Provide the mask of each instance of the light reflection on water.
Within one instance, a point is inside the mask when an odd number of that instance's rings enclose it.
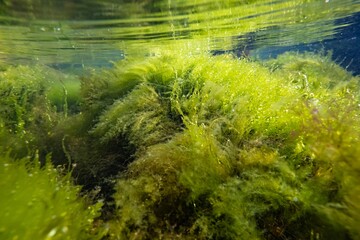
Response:
[[[118,61],[127,56],[134,57],[142,57],[156,53],[157,49],[170,48],[168,49],[181,48],[180,54],[199,51],[209,51],[216,53],[232,52],[239,56],[243,54],[265,58],[282,51],[292,50],[296,45],[308,50],[322,47],[338,37],[344,27],[354,24],[360,24],[350,18],[360,11],[360,0],[227,0],[223,1],[207,0],[105,0],[78,1],[44,0],[2,0],[0,4],[0,61],[18,63],[38,62],[59,68],[106,67],[111,65],[111,61]],[[354,46],[360,41],[356,38],[354,42],[342,42]],[[349,21],[341,21],[347,17]],[[331,50],[331,46],[324,47]]]

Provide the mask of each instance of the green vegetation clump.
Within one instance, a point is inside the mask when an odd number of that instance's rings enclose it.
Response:
[[[0,157],[0,186],[1,190],[0,197],[0,239],[96,239],[100,239],[100,234],[95,228],[94,221],[100,214],[101,202],[92,205],[79,197],[80,186],[73,186],[70,174],[64,175],[60,170],[53,167],[49,159],[45,166],[41,167],[38,158],[33,159],[27,158],[15,160],[6,155]]]
[[[358,105],[358,80],[332,62],[328,56],[286,54],[263,64],[223,57],[210,57],[206,56],[173,58],[167,56],[130,67],[119,76],[117,82],[123,82],[133,69],[141,69],[142,73],[133,86],[102,113],[92,133],[105,143],[123,136],[136,146],[136,157],[117,183],[115,198],[118,216],[112,225],[114,239],[188,238],[209,239],[276,239],[280,238],[299,239],[337,239],[356,238],[358,231],[356,227],[350,227],[346,222],[356,222],[356,199],[350,200],[358,182],[356,169],[359,134]]]
[[[188,55],[184,56],[164,55],[140,61],[125,60],[116,64],[113,69],[83,77],[80,85],[64,80],[44,86],[59,86],[51,88],[36,87],[33,95],[42,101],[29,100],[31,85],[26,90],[27,101],[19,101],[18,94],[5,96],[3,106],[11,106],[6,101],[18,104],[26,115],[0,111],[0,138],[3,143],[8,135],[21,142],[21,136],[12,133],[20,127],[42,141],[33,141],[30,152],[52,153],[52,162],[72,173],[76,183],[83,186],[82,192],[96,200],[103,199],[105,203],[97,225],[88,225],[83,229],[107,234],[108,239],[358,239],[360,235],[357,224],[360,220],[360,184],[359,180],[360,162],[359,78],[353,76],[337,65],[326,55],[287,53],[267,62],[257,62],[246,59],[236,59],[231,56]],[[53,120],[34,130],[32,121],[27,121],[33,112],[31,105],[41,107],[41,116],[50,116]],[[40,173],[49,167],[49,163],[42,168],[35,164]],[[72,89],[71,97],[63,90]],[[5,143],[4,151],[10,149]],[[42,136],[45,128],[48,134]],[[8,86],[17,85],[12,81]]]
[[[63,75],[49,68],[38,66],[20,66],[16,67],[9,67],[0,73],[0,124],[2,133],[0,136],[1,147],[7,151],[10,150],[18,157],[24,157],[28,155],[34,154],[34,149],[40,149],[44,159],[46,152],[50,152],[46,143],[54,128],[71,111],[75,112],[78,104],[77,94],[75,89],[77,84],[76,78]]]

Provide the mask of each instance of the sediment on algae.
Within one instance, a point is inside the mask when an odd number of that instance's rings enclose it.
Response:
[[[52,160],[71,169],[74,178],[87,194],[105,199],[102,220],[105,224],[98,223],[96,228],[103,229],[109,239],[358,239],[360,235],[357,225],[360,219],[359,188],[360,155],[359,80],[331,61],[329,56],[310,54],[287,53],[275,59],[264,62],[256,62],[245,59],[235,59],[230,56],[160,56],[141,61],[122,61],[113,68],[82,79],[80,88],[73,87],[80,95],[73,111],[64,116],[64,108],[59,107],[59,101],[50,101],[56,119],[44,141],[31,145],[53,152]],[[9,128],[7,124],[9,117],[2,112],[2,129]],[[38,129],[33,136],[41,135],[42,130]],[[1,137],[11,133],[2,130]],[[60,99],[53,95],[52,99]]]

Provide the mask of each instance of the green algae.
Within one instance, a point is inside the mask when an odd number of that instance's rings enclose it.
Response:
[[[348,161],[332,152],[349,152],[349,148],[356,148],[359,130],[357,121],[358,103],[358,80],[329,60],[327,56],[287,54],[263,65],[245,60],[235,60],[230,57],[196,57],[170,58],[166,56],[160,63],[154,58],[154,65],[140,64],[137,69],[148,69],[147,74],[141,76],[136,86],[101,115],[93,131],[96,136],[103,136],[103,141],[124,136],[142,146],[136,146],[137,156],[118,184],[115,199],[120,217],[114,222],[114,238],[150,238],[164,236],[171,238],[176,236],[205,239],[214,238],[235,239],[239,238],[250,239],[260,238],[275,239],[280,237],[293,238],[346,238],[350,235],[356,236],[357,229],[350,229],[338,221],[332,222],[341,211],[347,209],[346,198],[341,189],[348,180],[355,182],[355,172],[339,176]],[[169,134],[169,125],[171,120],[180,127]],[[133,204],[130,199],[143,204],[132,212]],[[155,141],[145,141],[160,136],[161,129],[167,138],[160,137]],[[141,124],[141,111],[147,119],[146,124]],[[125,115],[123,109],[127,102],[131,108]],[[142,138],[135,142],[136,130]],[[134,99],[132,94],[147,93]],[[350,153],[354,161],[358,156]],[[153,112],[154,101],[157,112]],[[162,112],[156,108],[163,106]],[[312,219],[312,224],[308,223],[307,219]]]
[[[52,134],[52,130],[57,124],[63,118],[78,105],[76,96],[77,94],[75,89],[68,93],[68,87],[63,84],[62,81],[72,81],[72,85],[76,85],[76,79],[63,75],[49,68],[40,66],[19,66],[17,67],[9,67],[0,73],[0,119],[3,129],[5,135],[0,137],[2,143],[2,147],[6,149],[12,149],[14,153],[20,157],[33,154],[35,146],[39,148],[46,146],[47,139]],[[45,152],[50,150],[46,149],[41,149]]]
[[[80,187],[72,184],[71,176],[69,174],[65,175],[60,170],[53,167],[49,158],[46,166],[40,167],[39,158],[31,159],[27,158],[15,160],[6,155],[0,157],[0,188],[1,186],[0,201],[1,210],[0,217],[0,239],[101,239],[101,233],[94,228],[94,220],[99,216],[102,203],[98,203],[93,205],[89,201],[79,197]]]
[[[334,63],[328,55],[287,53],[267,62],[257,62],[246,59],[236,59],[231,56],[190,55],[178,57],[166,54],[141,61],[124,61],[116,64],[113,69],[82,77],[80,86],[63,81],[52,88],[29,85],[25,92],[26,99],[41,99],[41,101],[21,101],[18,93],[2,99],[4,108],[15,102],[24,114],[2,110],[0,138],[4,151],[9,148],[4,139],[11,135],[14,141],[21,140],[16,123],[23,123],[20,127],[42,141],[36,141],[28,147],[34,152],[39,149],[52,154],[52,161],[71,170],[76,182],[84,187],[83,191],[105,201],[102,220],[107,222],[106,228],[101,224],[97,227],[111,239],[357,239],[360,235],[357,225],[360,218],[359,191],[360,122],[359,117],[359,80]],[[51,116],[55,120],[35,130],[26,116],[33,114],[33,106],[43,107],[42,116]],[[71,105],[77,111],[65,111],[66,95],[64,89],[73,89]],[[12,89],[20,82],[12,82],[3,74],[2,89]],[[17,68],[18,73],[27,73],[29,69]],[[35,79],[46,79],[39,74]],[[44,131],[51,132],[44,137]]]

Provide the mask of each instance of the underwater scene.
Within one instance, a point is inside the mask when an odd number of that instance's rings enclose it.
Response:
[[[123,240],[154,239],[243,240],[360,240],[360,0],[58,0],[0,0],[0,240],[71,240],[76,239]]]

